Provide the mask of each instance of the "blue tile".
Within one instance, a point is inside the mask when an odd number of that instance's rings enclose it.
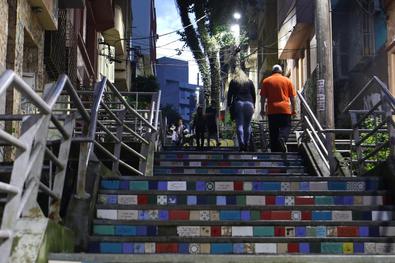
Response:
[[[149,181],[149,187],[148,185],[149,189],[150,190],[158,190],[158,181]]]
[[[196,184],[196,191],[205,191],[206,189],[206,182],[202,181],[197,181]]]
[[[237,169],[219,169],[219,173],[222,174],[240,174],[239,170]],[[208,169],[207,171],[206,175],[208,173]]]
[[[118,203],[117,199],[117,195],[108,195],[106,200],[106,204],[116,204]]]
[[[172,204],[173,205],[177,204],[177,196],[175,195],[169,195],[167,199],[168,199],[167,202],[168,204]]]
[[[149,212],[148,210],[139,210],[138,214],[139,212],[138,219],[141,220],[148,220],[150,219]]]
[[[208,174],[208,169],[195,169],[195,173],[198,174]]]
[[[122,180],[121,182],[120,180],[119,189],[124,190],[129,190],[129,181]]]
[[[119,188],[119,184],[121,183],[117,180],[102,180],[101,183],[101,188],[111,190],[118,190]]]
[[[219,205],[225,205],[227,204],[226,197],[224,196],[217,196],[216,199],[216,204]]]
[[[379,190],[379,184],[378,180],[367,180],[365,181],[366,185],[366,190],[369,191]]]
[[[190,205],[197,205],[197,197],[195,196],[188,196],[187,199],[187,204]]]
[[[360,226],[359,229],[359,236],[362,237],[369,237],[369,227],[365,226]]]
[[[122,243],[113,243],[104,242],[100,243],[100,252],[103,253],[120,254],[122,253]]]
[[[241,213],[241,220],[243,221],[247,221],[251,220],[250,211],[248,210],[242,210]]]
[[[88,248],[88,252],[91,253],[100,253],[100,242],[89,242]]]
[[[212,243],[211,246],[211,254],[233,254],[233,245],[230,243]]]
[[[280,191],[281,189],[281,183],[279,182],[262,182],[261,187],[262,190],[273,191]]]
[[[241,215],[240,211],[225,210],[221,210],[223,211],[220,211],[220,220],[240,220],[241,216]]]
[[[134,244],[132,243],[123,243],[123,254],[133,254],[134,252]]]
[[[262,189],[261,182],[253,182],[252,185],[252,191],[262,191]]]
[[[335,196],[334,199],[334,204],[337,205],[343,205],[344,203],[344,196]]]
[[[163,191],[167,191],[167,182],[165,181],[159,181],[158,184],[158,190]]]
[[[312,211],[312,219],[313,221],[324,220],[331,220],[332,218],[332,216],[331,211]]]
[[[304,226],[300,227],[296,227],[295,230],[295,236],[298,237],[305,237],[306,235],[306,227],[302,227]]]
[[[278,205],[285,205],[285,197],[283,196],[276,196],[276,199],[275,204]]]
[[[115,227],[115,235],[122,236],[135,236],[136,234],[136,227],[132,226],[120,225]]]
[[[197,204],[200,205],[207,205],[208,203],[208,196],[204,195],[206,196],[199,195],[198,197],[197,195]]]
[[[181,254],[189,254],[189,244],[185,243],[181,243],[177,246],[179,247],[178,252]]]
[[[380,233],[379,226],[370,226],[369,229],[369,237],[379,237],[380,235]]]
[[[157,226],[147,226],[147,236],[156,236],[158,235]]]
[[[169,215],[168,210],[159,210],[159,219],[163,221],[165,221],[169,220]]]
[[[137,236],[147,236],[147,226],[137,226],[136,228],[136,232]]]
[[[344,205],[353,205],[354,203],[354,197],[352,196],[344,196]]]
[[[245,245],[242,243],[236,243],[234,244],[233,245],[233,253],[236,254],[242,254],[246,253],[245,249]]]
[[[300,243],[299,246],[299,253],[307,254],[310,253],[310,247],[309,243]]]
[[[308,182],[300,182],[299,185],[299,190],[302,191],[309,191],[310,189],[310,183]]]
[[[143,243],[135,243],[134,246],[134,253],[137,254],[141,254],[145,253],[145,244]]]
[[[236,205],[237,203],[237,197],[235,196],[227,196],[226,201],[227,199],[227,205]]]
[[[320,237],[322,238],[326,237],[326,227],[324,226],[317,226],[316,229],[316,237]]]
[[[354,244],[354,253],[364,253],[364,243],[360,243],[356,242]]]
[[[343,181],[328,181],[328,190],[344,191],[347,190],[347,182]]]

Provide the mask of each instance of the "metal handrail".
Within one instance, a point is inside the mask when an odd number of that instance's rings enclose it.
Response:
[[[353,137],[351,138],[354,142],[351,149],[352,153],[356,153],[357,159],[352,159],[351,163],[357,165],[356,173],[361,174],[365,172],[367,164],[378,163],[379,159],[378,155],[383,149],[388,148],[390,149],[390,158],[395,161],[395,124],[393,120],[393,117],[395,113],[395,99],[390,93],[386,84],[374,75],[365,85],[357,95],[348,104],[344,109],[343,112],[348,112],[351,116]],[[381,99],[368,109],[353,109],[359,100],[366,98],[367,94],[365,94],[369,89],[380,92]],[[364,143],[370,138],[373,138],[379,134],[387,134],[388,140],[381,142],[375,142],[373,145]],[[368,129],[364,128],[366,121],[370,120],[371,116],[380,116],[383,118],[378,124],[375,118],[375,127]],[[368,154],[363,150],[368,148],[372,149]],[[376,156],[375,160],[370,159]]]

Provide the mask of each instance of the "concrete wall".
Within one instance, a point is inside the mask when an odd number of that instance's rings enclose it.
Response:
[[[393,1],[388,1],[387,10],[386,9],[387,17],[387,28],[388,26],[387,35],[387,45],[388,59],[389,65],[388,69],[389,77],[389,88],[393,96],[395,96],[395,2]]]

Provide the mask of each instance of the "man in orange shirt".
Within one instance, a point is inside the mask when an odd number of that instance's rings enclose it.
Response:
[[[274,65],[273,67],[271,76],[263,80],[260,93],[261,97],[261,116],[266,115],[265,104],[267,99],[267,112],[269,124],[270,146],[272,152],[286,152],[287,150],[286,144],[291,128],[291,116],[295,114],[295,100],[296,92],[291,81],[282,75],[282,69],[280,65]]]

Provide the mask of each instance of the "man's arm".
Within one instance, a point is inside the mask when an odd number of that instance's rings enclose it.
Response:
[[[290,98],[291,105],[291,109],[292,115],[295,115],[296,113],[296,105],[295,98],[296,97],[292,96]]]
[[[261,111],[260,113],[263,118],[266,114],[265,109],[265,107],[266,97],[262,95],[261,96]]]

